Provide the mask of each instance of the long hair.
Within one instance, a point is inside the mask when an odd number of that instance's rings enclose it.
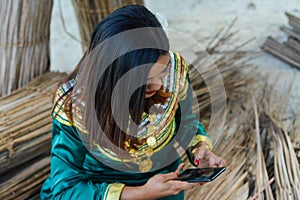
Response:
[[[169,95],[161,90],[148,100],[145,99],[146,85],[145,85],[149,71],[159,57],[168,53],[169,47],[169,41],[157,18],[148,10],[144,6],[130,5],[118,9],[102,20],[94,29],[92,34],[89,48],[73,72],[66,78],[65,82],[75,78],[76,85],[67,101],[73,101],[72,106],[73,119],[77,115],[82,115],[80,119],[84,126],[89,131],[88,138],[90,145],[96,142],[117,152],[116,149],[126,149],[125,142],[135,149],[139,143],[137,137],[138,128],[132,128],[130,134],[127,133],[128,128],[128,122],[131,118],[134,123],[140,124],[143,112],[147,112],[152,104],[165,102]],[[118,83],[124,75],[128,75],[122,85]],[[84,113],[76,108],[84,106]],[[103,141],[109,141],[115,146],[113,147]],[[95,118],[99,126],[95,126]],[[104,131],[99,131],[99,127]],[[124,105],[125,102],[129,103]]]

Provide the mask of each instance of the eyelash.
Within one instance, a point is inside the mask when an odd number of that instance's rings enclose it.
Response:
[[[161,72],[163,73],[168,72],[169,68],[167,67]]]
[[[170,61],[168,64],[162,72],[163,73],[168,72],[171,65]]]
[[[169,68],[171,65],[170,61],[167,66],[165,68],[161,73],[163,74],[169,71]],[[154,79],[152,78],[146,80],[149,80],[147,81]]]

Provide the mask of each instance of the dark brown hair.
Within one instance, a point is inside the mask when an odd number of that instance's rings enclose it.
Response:
[[[128,91],[135,84],[145,83],[149,72],[153,64],[158,60],[159,56],[168,54],[169,43],[166,35],[159,22],[153,14],[143,6],[134,5],[130,5],[119,9],[114,12],[101,21],[95,28],[92,35],[89,50],[84,55],[79,63],[72,73],[63,81],[65,83],[72,79],[76,80],[76,85],[67,99],[66,105],[76,106],[80,107],[82,102],[84,102],[84,112],[78,114],[82,115],[82,120],[83,125],[90,133],[84,136],[90,146],[95,142],[109,148],[117,153],[118,148],[125,149],[125,141],[128,141],[131,147],[136,148],[139,144],[137,137],[137,129],[135,129],[128,135],[124,129],[128,126],[129,115],[125,113],[128,108],[131,119],[137,124],[140,124],[143,112],[148,112],[150,107],[154,104],[159,103],[164,103],[170,97],[170,93],[164,92],[162,88],[151,98],[145,99],[146,86],[144,84],[137,88],[129,98],[128,105],[122,105],[122,98],[126,96]],[[139,44],[147,40],[154,45],[144,48],[131,50],[132,41],[139,40],[134,36],[118,41],[115,45],[109,44],[105,46],[100,46],[109,39],[125,31],[142,28],[145,27],[154,27],[157,29],[146,31]],[[133,71],[128,82],[117,88],[117,98],[113,98],[113,93],[116,88],[118,82],[125,74],[131,70]],[[120,50],[129,49],[129,51],[121,54],[105,67],[106,59],[115,53]],[[113,115],[113,109],[118,110],[120,121],[117,123]],[[73,118],[76,118],[75,111],[80,109],[71,107]],[[99,126],[95,125],[95,118],[91,113],[95,112],[97,122]],[[137,69],[144,64],[143,71],[131,69]],[[103,141],[110,141],[114,147],[109,144]],[[157,45],[160,48],[152,48]],[[101,126],[102,132],[98,130]]]

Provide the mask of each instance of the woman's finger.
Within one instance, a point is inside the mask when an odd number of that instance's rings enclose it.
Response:
[[[186,181],[182,181],[172,180],[170,181],[173,186],[174,184],[174,187],[180,190],[182,190],[191,189],[199,185],[198,183],[190,183]]]
[[[172,173],[162,174],[158,175],[161,176],[163,178],[164,182],[171,180],[174,180],[179,177],[178,176],[176,173],[177,172],[170,172]]]
[[[226,165],[226,162],[223,158],[219,157],[212,153],[211,152],[208,160],[209,167],[222,167]]]
[[[199,165],[198,163],[197,167],[202,168],[210,167],[209,166],[209,164],[207,160],[203,159],[201,161],[200,159]]]
[[[222,158],[221,159],[221,160],[218,166],[219,167],[225,167],[226,165],[226,160]]]
[[[184,165],[184,163],[181,163],[178,167],[176,171],[175,172],[177,175],[178,177],[180,175],[180,171],[183,169]]]

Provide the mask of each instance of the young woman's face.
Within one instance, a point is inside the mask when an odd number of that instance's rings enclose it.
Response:
[[[169,54],[167,54],[159,57],[156,63],[154,64],[149,73],[146,86],[146,91],[145,98],[149,98],[153,96],[162,86],[162,79],[168,74],[169,70],[170,57]]]

